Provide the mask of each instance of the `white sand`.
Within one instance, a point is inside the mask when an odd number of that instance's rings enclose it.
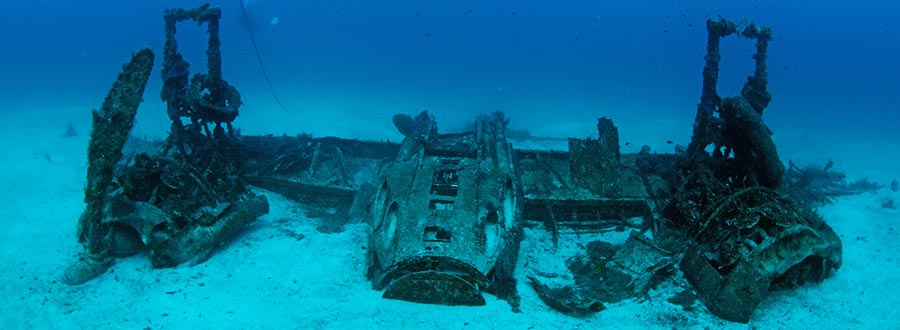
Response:
[[[881,209],[880,201],[889,197],[900,203],[900,193],[882,189],[876,193],[840,198],[820,211],[844,241],[844,265],[836,275],[820,284],[772,294],[757,310],[749,325],[725,322],[709,314],[702,306],[688,313],[664,300],[672,294],[672,286],[664,285],[643,302],[625,301],[587,318],[579,319],[558,314],[542,303],[523,279],[527,268],[517,270],[523,313],[513,313],[507,303],[487,294],[486,307],[446,307],[381,299],[364,276],[366,232],[364,225],[350,225],[344,233],[325,234],[315,231],[318,220],[305,218],[302,207],[266,191],[272,209],[202,265],[169,269],[153,269],[144,255],[120,260],[105,274],[82,286],[68,287],[57,280],[81,249],[74,237],[75,224],[84,206],[83,191],[89,118],[84,108],[76,107],[0,113],[0,173],[3,229],[0,233],[0,256],[4,268],[0,276],[0,329],[76,329],[87,328],[158,329],[409,329],[680,329],[684,328],[779,329],[841,329],[850,328],[883,329],[900,327],[900,314],[894,310],[900,303],[900,225],[897,210]],[[878,174],[880,184],[898,171],[896,166],[863,162],[865,155],[881,154],[874,138],[868,146],[876,149],[834,156],[837,168],[853,173]],[[525,259],[541,258],[540,233],[532,233],[520,251],[520,267]],[[813,143],[804,147],[807,159],[819,161],[813,155],[834,153],[835,149]],[[158,116],[147,116],[145,103],[137,133],[152,131],[149,124],[166,122]],[[645,132],[648,140],[664,140],[670,132],[621,128],[625,132]],[[60,137],[67,121],[73,121],[81,134],[68,140]],[[266,120],[248,115],[247,123],[262,123]],[[354,120],[357,126],[371,118],[365,116]],[[305,235],[300,241],[293,237],[296,232]],[[345,126],[340,133],[354,130]]]

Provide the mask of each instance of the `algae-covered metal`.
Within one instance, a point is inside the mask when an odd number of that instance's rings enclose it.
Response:
[[[419,302],[453,305],[482,305],[486,302],[480,293],[485,290],[503,294],[503,281],[510,281],[521,236],[521,228],[518,221],[519,193],[514,171],[512,147],[504,138],[507,120],[499,112],[490,117],[479,117],[474,131],[460,134],[434,135],[432,130],[401,130],[409,133],[402,145],[399,156],[384,169],[373,199],[369,255],[370,275],[376,288],[385,290],[384,297]],[[434,124],[432,118],[423,125]]]
[[[268,200],[247,188],[250,183],[304,204],[307,217],[320,219],[319,232],[341,232],[344,225],[362,219],[369,223],[368,276],[385,298],[446,305],[483,305],[485,291],[508,300],[515,310],[519,302],[513,275],[524,226],[529,227],[523,271],[542,300],[564,313],[582,316],[602,310],[606,304],[644,295],[678,268],[710,312],[727,320],[747,322],[769,291],[823,280],[842,265],[841,238],[820,217],[788,195],[827,196],[811,189],[810,176],[822,176],[830,167],[802,174],[794,165],[786,174],[762,115],[772,96],[767,90],[766,53],[772,32],[766,27],[720,19],[707,21],[708,39],[702,94],[689,147],[676,147],[676,154],[655,154],[646,145],[639,154],[621,154],[617,128],[609,118],[599,118],[596,138],[567,138],[567,149],[538,148],[514,150],[507,138],[508,119],[500,112],[478,117],[468,132],[439,135],[434,118],[425,111],[416,116],[396,115],[392,121],[405,138],[402,144],[309,136],[243,136],[231,127],[241,105],[239,92],[222,78],[218,8],[202,5],[193,9],[174,9],[165,11],[166,42],[164,47],[162,96],[172,123],[171,135],[158,155],[139,153],[119,160],[154,59],[150,49],[140,51],[124,69],[100,110],[94,113],[85,211],[79,222],[78,240],[84,242],[87,254],[68,269],[62,281],[75,286],[103,273],[116,258],[147,251],[154,268],[201,262],[253,220],[268,212]],[[755,69],[738,96],[723,98],[717,94],[719,40],[733,33],[756,40]],[[175,40],[176,24],[188,20],[208,25],[207,72],[191,75]],[[585,252],[563,257],[558,247],[577,246]],[[534,258],[536,242],[553,242],[539,258]],[[616,245],[614,233],[632,230]],[[554,138],[538,138],[525,133],[516,141]],[[690,307],[694,300],[672,297]]]

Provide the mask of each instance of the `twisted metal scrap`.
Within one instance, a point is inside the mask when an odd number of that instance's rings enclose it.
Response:
[[[686,251],[680,267],[688,280],[696,289],[702,301],[713,314],[731,321],[748,322],[755,308],[766,296],[770,290],[796,287],[810,281],[819,282],[842,265],[842,246],[839,237],[822,219],[810,211],[799,207],[795,201],[771,189],[763,187],[752,187],[732,193],[710,204],[692,204],[688,201],[679,205],[692,205],[701,211],[688,225],[688,232],[696,241]]]
[[[786,228],[799,224],[805,224],[809,222],[801,216],[794,207],[794,202],[774,190],[762,187],[754,187],[741,190],[722,199],[717,203],[709,206],[703,213],[699,221],[694,223],[690,231],[699,244],[713,244],[718,246],[706,255],[717,269],[723,270],[732,266],[748,253],[754,250],[764,241],[781,232]]]

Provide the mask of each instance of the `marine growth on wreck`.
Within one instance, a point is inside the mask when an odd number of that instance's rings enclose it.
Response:
[[[697,298],[712,313],[728,321],[748,322],[769,292],[824,280],[842,265],[841,239],[809,205],[847,185],[823,192],[815,182],[834,182],[830,177],[783,166],[762,115],[772,97],[767,88],[767,50],[772,34],[768,27],[719,19],[707,20],[708,37],[702,87],[690,145],[677,154],[621,153],[617,127],[611,118],[598,118],[596,138],[568,138],[568,151],[516,149],[507,139],[508,118],[502,111],[476,117],[467,132],[442,134],[433,115],[424,110],[417,115],[397,114],[391,120],[404,138],[401,143],[350,140],[337,137],[287,136],[243,136],[233,126],[242,104],[238,89],[224,80],[219,45],[220,10],[207,4],[191,9],[170,9],[163,14],[165,37],[161,74],[165,111],[172,122],[168,137],[155,152],[122,152],[153,65],[153,51],[143,48],[127,63],[94,118],[85,193],[86,208],[78,223],[77,239],[84,245],[84,253],[64,274],[65,283],[76,286],[102,274],[119,258],[144,252],[155,268],[201,263],[253,221],[268,212],[268,199],[251,191],[251,186],[263,188],[307,206],[325,220],[319,230],[333,233],[349,222],[368,224],[367,277],[384,298],[445,305],[483,305],[485,292],[503,298],[517,311],[520,299],[515,282],[520,243],[530,239],[523,228],[547,233],[553,247],[578,239],[589,239],[582,254],[563,257],[571,282],[558,282],[559,274],[532,264],[525,275],[538,296],[551,307],[574,317],[600,312],[613,302],[643,297],[663,280],[684,275],[684,294],[671,298],[690,305]],[[734,34],[756,41],[755,68],[738,95],[723,98],[717,92],[720,41]],[[176,41],[178,24],[187,21],[207,26],[207,71],[192,76]],[[605,233],[623,233],[619,242],[604,241]]]

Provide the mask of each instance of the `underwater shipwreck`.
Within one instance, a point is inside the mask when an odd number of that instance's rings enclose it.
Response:
[[[530,239],[525,231],[545,233],[553,247],[575,239],[587,240],[584,253],[564,260],[569,275],[531,265],[524,278],[548,306],[568,315],[583,316],[602,311],[607,303],[641,297],[666,278],[681,278],[685,290],[669,301],[687,307],[697,301],[724,320],[747,323],[768,293],[824,280],[841,266],[841,239],[812,208],[827,196],[864,190],[865,186],[844,184],[841,176],[824,175],[829,169],[784,167],[762,115],[772,97],[767,88],[766,56],[772,30],[756,24],[718,19],[707,20],[708,38],[701,95],[690,144],[670,154],[653,153],[648,146],[635,154],[621,154],[617,128],[611,118],[597,118],[597,138],[567,138],[567,151],[514,148],[512,141],[538,138],[507,130],[510,120],[500,111],[475,117],[468,131],[442,134],[432,113],[398,114],[391,119],[404,138],[401,143],[310,136],[244,136],[232,126],[242,105],[240,93],[222,77],[219,43],[220,9],[206,5],[191,9],[169,9],[163,14],[166,37],[163,53],[161,96],[172,124],[168,139],[138,148],[125,146],[153,64],[154,51],[143,48],[125,65],[99,110],[94,110],[85,193],[86,208],[78,222],[77,238],[85,252],[63,274],[63,282],[77,286],[103,274],[117,259],[143,253],[155,268],[200,264],[245,227],[269,211],[267,198],[254,192],[251,186],[277,193],[317,211],[309,215],[323,218],[323,231],[337,231],[347,223],[368,223],[367,276],[385,298],[444,305],[484,305],[483,293],[497,295],[518,311],[516,275],[521,242]],[[739,95],[724,97],[717,94],[720,39],[734,35],[756,41],[755,68]],[[192,75],[176,40],[178,22],[206,25],[208,36],[206,72]],[[604,233],[622,233],[620,241],[604,241]]]

